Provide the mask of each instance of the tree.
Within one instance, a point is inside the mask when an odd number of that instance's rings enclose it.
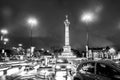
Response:
[[[114,57],[115,54],[116,56],[116,50],[114,48],[110,48],[109,50],[109,54],[110,54],[112,60]]]

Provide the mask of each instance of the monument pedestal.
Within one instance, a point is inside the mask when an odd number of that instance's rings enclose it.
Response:
[[[57,57],[60,58],[65,58],[69,59],[72,58],[70,59],[76,58],[76,55],[75,57],[71,51],[71,46],[65,46],[63,47],[64,51],[61,53],[62,54]]]
[[[74,56],[64,56],[60,55],[60,56],[57,57],[59,58],[70,59],[75,59],[77,57],[73,55]]]
[[[64,46],[63,48],[64,50],[61,55],[64,56],[72,56],[73,54],[71,51],[71,46]]]

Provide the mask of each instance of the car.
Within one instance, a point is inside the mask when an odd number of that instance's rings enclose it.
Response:
[[[85,58],[75,58],[77,59],[73,59],[72,62],[72,63],[75,68],[79,65],[78,64],[84,61],[87,61],[89,59]]]
[[[29,71],[34,70],[34,67],[29,65],[26,65],[24,71]]]
[[[72,76],[74,76],[73,79],[74,80],[120,80],[120,68],[117,64],[112,61],[108,60],[100,60],[94,61],[96,60],[92,60],[88,61],[85,61],[78,65],[77,70],[76,68],[76,73]]]
[[[38,73],[36,77],[38,77],[42,79],[48,79],[48,78],[53,76],[55,73],[54,69],[52,68],[54,67],[47,66],[43,66],[45,67],[40,67],[37,69],[37,73]]]
[[[71,69],[71,63],[69,63],[67,59],[59,59],[57,60],[56,61],[55,68],[56,72],[58,70],[67,70]]]
[[[7,63],[3,64],[0,64],[0,69],[4,68],[8,68],[11,67],[11,64],[5,64]]]
[[[21,69],[23,67],[20,65],[11,65],[11,68],[17,68]]]
[[[66,79],[68,75],[67,76],[67,71],[57,71],[55,75],[55,80],[66,80]]]
[[[55,65],[55,63],[51,62],[50,61],[47,65],[47,66],[51,66],[54,67]]]

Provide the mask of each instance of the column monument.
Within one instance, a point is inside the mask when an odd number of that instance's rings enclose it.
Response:
[[[69,34],[69,27],[70,23],[68,19],[68,15],[66,15],[66,18],[64,22],[65,26],[65,45],[63,47],[63,51],[59,57],[66,58],[70,58],[75,57],[71,51],[70,41]]]

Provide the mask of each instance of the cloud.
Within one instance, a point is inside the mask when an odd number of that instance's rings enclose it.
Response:
[[[6,6],[7,7],[2,8],[2,15],[5,17],[10,17],[12,14],[12,9],[11,8]]]
[[[100,47],[113,46],[114,44],[114,43],[107,39],[102,37],[98,37],[92,36],[89,40],[90,46],[93,47]]]

